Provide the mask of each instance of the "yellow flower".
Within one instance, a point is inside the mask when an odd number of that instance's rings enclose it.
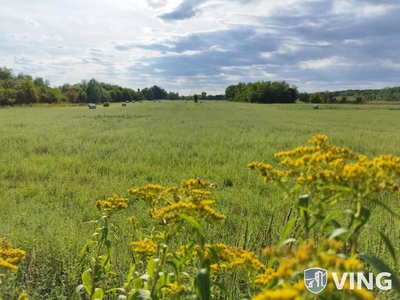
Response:
[[[167,288],[168,294],[172,295],[181,294],[185,292],[186,292],[186,287],[184,285],[177,283],[179,282],[175,282],[167,285],[168,286]]]
[[[23,292],[25,293],[20,294],[18,298],[18,300],[29,300],[27,293]]]
[[[108,216],[117,211],[127,208],[129,200],[128,198],[122,198],[117,195],[107,198],[107,200],[98,200],[96,203],[96,207],[104,214]]]
[[[157,245],[152,241],[148,239],[145,239],[147,240],[136,242],[132,242],[131,244],[133,247],[133,251],[136,253],[143,254],[152,255],[156,253],[156,249]]]
[[[18,269],[17,265],[26,257],[26,252],[23,250],[16,248],[12,248],[12,244],[1,238],[0,239],[0,268],[4,268],[5,269],[14,271]]]
[[[140,224],[139,223],[136,217],[134,216],[130,217],[127,219],[128,224],[133,225],[131,226],[136,227]]]
[[[275,269],[267,268],[263,274],[261,274],[257,275],[254,282],[256,284],[266,286],[275,278],[276,274],[274,270]]]

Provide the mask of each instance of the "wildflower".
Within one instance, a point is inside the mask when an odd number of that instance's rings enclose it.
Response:
[[[133,225],[131,226],[136,227],[140,224],[139,223],[136,217],[134,216],[130,217],[127,219],[128,224]]]
[[[156,253],[156,244],[152,241],[148,239],[143,240],[145,241],[133,242],[130,244],[134,247],[133,250],[136,253],[143,254],[152,255]]]
[[[400,188],[396,181],[400,175],[400,158],[392,155],[381,155],[370,160],[364,155],[359,154],[345,147],[341,147],[330,145],[326,136],[322,135],[318,135],[311,138],[309,142],[310,146],[301,146],[292,150],[276,153],[275,156],[281,160],[280,165],[284,170],[275,169],[271,165],[259,162],[253,162],[248,164],[248,168],[258,169],[265,182],[272,181],[283,181],[289,178],[295,178],[297,183],[304,187],[306,192],[313,190],[314,192],[319,191],[337,193],[334,187],[349,187],[355,198],[360,194],[365,198],[369,193],[386,189],[392,191],[399,191]],[[342,189],[343,193],[349,194],[349,190]]]
[[[257,259],[256,255],[252,252],[247,251],[241,248],[231,247],[221,243],[213,246],[209,246],[209,248],[213,248],[218,255],[218,261],[211,265],[211,268],[214,272],[222,269],[226,270],[230,270],[239,267],[243,267],[252,270],[266,270],[266,267]]]
[[[204,200],[197,203],[181,201],[178,202],[158,210],[149,209],[150,216],[154,218],[159,218],[163,219],[167,223],[174,222],[180,219],[178,214],[183,214],[195,217],[199,219],[205,218],[206,221],[211,222],[223,220],[226,216],[218,213],[209,206],[216,202],[212,200]]]
[[[100,211],[106,215],[109,216],[113,213],[119,210],[126,209],[128,205],[129,199],[127,198],[122,198],[117,196],[119,195],[115,195],[113,196],[106,199],[108,200],[99,200],[96,202],[96,206],[99,210]]]
[[[27,293],[23,292],[23,293],[19,295],[18,300],[29,300]]]
[[[179,294],[186,292],[186,287],[184,285],[177,283],[179,282],[175,282],[167,285],[167,290],[170,295],[174,295]]]
[[[16,248],[12,248],[12,244],[1,238],[0,239],[0,268],[3,268],[7,270],[11,270],[14,271],[18,269],[17,265],[24,259],[26,255],[26,251]]]
[[[261,274],[257,275],[254,282],[255,284],[260,285],[266,286],[274,279],[276,275],[274,270],[270,268],[267,268],[263,274]]]

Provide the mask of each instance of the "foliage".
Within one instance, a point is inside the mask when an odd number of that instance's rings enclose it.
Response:
[[[398,154],[398,140],[388,128],[396,128],[396,106],[330,106],[332,110],[323,110],[316,114],[306,105],[279,105],[257,106],[240,103],[219,102],[199,107],[175,101],[161,106],[145,102],[140,105],[134,105],[128,110],[115,106],[109,110],[100,108],[93,114],[81,107],[45,107],[0,109],[0,140],[3,147],[0,167],[1,201],[0,218],[3,222],[0,235],[27,251],[28,255],[6,286],[0,287],[5,299],[16,299],[22,288],[26,289],[32,299],[69,299],[78,279],[75,270],[77,255],[92,231],[92,225],[84,223],[95,218],[97,210],[86,199],[104,199],[116,192],[125,198],[126,187],[145,185],[149,182],[157,182],[170,187],[184,176],[208,178],[220,186],[211,193],[217,201],[213,208],[228,216],[223,225],[206,227],[207,242],[214,245],[222,242],[254,252],[263,261],[260,249],[279,243],[279,232],[283,231],[289,214],[290,200],[282,198],[273,184],[264,185],[262,180],[257,180],[257,173],[244,168],[243,163],[262,158],[274,165],[276,161],[272,155],[282,149],[292,149],[301,144],[312,134],[324,131],[339,145],[347,145],[371,158],[382,153]],[[118,281],[115,286],[122,286],[131,261],[131,241],[140,241],[125,219],[134,214],[142,226],[150,231],[152,226],[143,205],[130,202],[129,207],[112,216],[112,221],[118,226],[119,242],[113,240],[114,252],[112,268]],[[395,249],[400,245],[397,238],[399,221],[386,213],[382,207],[374,205],[370,223],[390,238]],[[390,263],[390,254],[375,231],[363,230],[359,239],[360,250],[376,254]],[[238,275],[228,273],[222,283],[236,296],[243,286]],[[379,198],[395,212],[398,195],[381,191]],[[383,292],[381,299],[399,299],[397,294]]]
[[[13,248],[10,242],[0,237],[0,286],[6,280],[9,275],[9,273],[18,270],[18,265],[25,259],[26,255],[25,251],[18,248]],[[19,300],[27,300],[28,298],[26,294],[27,293],[23,293],[19,296]],[[0,300],[2,299],[1,296],[2,296],[0,293]]]
[[[291,87],[285,82],[272,82],[268,82],[244,83],[240,83],[237,85],[232,85],[226,88],[225,94],[226,100],[231,101],[238,102],[261,103],[294,103],[297,98],[297,87]]]
[[[233,298],[221,280],[230,272],[236,272],[242,279],[243,287],[237,297],[256,300],[273,299],[314,299],[315,295],[306,289],[303,280],[303,272],[312,267],[321,267],[338,273],[367,271],[362,259],[366,259],[373,263],[381,260],[369,254],[359,254],[356,250],[360,231],[365,230],[371,213],[364,201],[374,193],[386,189],[398,192],[398,186],[393,182],[400,177],[400,157],[382,156],[370,160],[346,148],[328,145],[326,136],[318,135],[310,140],[310,147],[302,147],[276,154],[286,171],[274,169],[271,165],[255,162],[249,164],[249,168],[257,168],[266,181],[275,181],[286,189],[286,195],[293,198],[297,215],[289,220],[277,247],[268,247],[262,252],[266,259],[266,264],[252,252],[222,244],[206,244],[205,228],[227,218],[210,207],[216,202],[209,199],[211,193],[203,188],[216,186],[197,179],[182,181],[179,187],[166,187],[152,184],[128,190],[135,198],[148,204],[150,217],[155,221],[151,234],[144,234],[143,229],[138,229],[139,240],[132,243],[135,258],[123,287],[110,287],[107,292],[113,294],[113,298],[124,299],[183,299],[189,297],[196,299],[216,299],[223,295],[228,299]],[[105,201],[97,201],[96,205],[102,214],[99,220],[101,227],[97,228],[93,237],[83,248],[81,258],[89,267],[82,275],[82,284],[77,288],[75,298],[81,289],[85,289],[90,299],[104,299],[104,280],[111,276],[110,265],[112,258],[112,243],[108,236],[110,229],[109,219],[116,211],[127,208],[127,199],[115,196]],[[332,282],[333,278],[328,274],[329,286],[319,295],[320,299],[375,299],[372,292],[364,288],[352,289],[347,281],[342,290],[337,290]],[[347,227],[341,227],[339,215],[350,214],[350,221]],[[287,177],[295,177],[297,184],[292,190],[287,188]],[[400,286],[393,270],[385,269],[391,272],[395,289],[400,293]],[[385,237],[384,241],[397,264],[391,241]],[[331,207],[339,202],[344,202],[344,208]],[[292,230],[295,223],[300,224],[301,230]],[[185,236],[186,227],[190,228],[190,234]],[[86,259],[93,249],[95,254]],[[311,230],[316,232],[311,239]],[[291,232],[293,238],[286,239]],[[305,191],[309,193],[299,197]],[[101,250],[105,246],[103,255]]]
[[[360,104],[364,102],[373,101],[400,101],[400,87],[396,86],[397,87],[387,87],[382,89],[348,90],[335,91],[331,92],[327,91],[322,91],[314,93],[300,93],[298,97],[300,101],[308,103],[308,102],[315,103],[349,103]]]

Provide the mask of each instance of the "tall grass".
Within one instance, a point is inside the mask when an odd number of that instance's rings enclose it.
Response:
[[[311,136],[321,133],[328,135],[332,144],[347,146],[370,157],[385,153],[400,155],[400,128],[397,111],[394,106],[379,106],[321,105],[320,110],[313,110],[311,105],[265,105],[219,102],[206,103],[162,102],[149,102],[130,104],[125,108],[115,104],[108,108],[99,107],[95,110],[89,110],[85,107],[44,107],[0,109],[0,236],[5,237],[15,245],[27,251],[27,257],[11,284],[5,285],[0,292],[12,298],[24,288],[35,299],[68,299],[77,283],[79,272],[75,269],[78,252],[94,228],[88,221],[97,218],[94,203],[115,193],[126,197],[128,188],[153,183],[171,186],[185,179],[198,177],[217,183],[218,187],[214,194],[217,199],[216,209],[229,217],[224,225],[208,229],[212,242],[222,241],[231,245],[239,245],[257,251],[277,241],[280,231],[286,222],[289,204],[282,201],[280,189],[272,185],[265,185],[256,173],[247,170],[246,163],[257,160],[277,164],[273,154],[282,150],[287,150],[306,143]],[[120,216],[121,245],[128,245],[131,237],[125,218],[134,214],[146,225],[146,209],[135,203]],[[395,249],[400,249],[398,230],[399,222],[390,218],[382,211],[374,220],[396,242]],[[385,256],[385,251],[376,234],[365,232],[361,248]],[[131,258],[127,246],[119,254],[115,267],[123,274],[126,262]],[[388,206],[395,209],[399,196],[388,196],[385,200]]]

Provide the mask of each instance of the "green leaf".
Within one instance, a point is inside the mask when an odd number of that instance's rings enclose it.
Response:
[[[148,263],[147,269],[148,273],[152,279],[153,275],[154,277],[154,271],[159,261],[159,259],[151,259]]]
[[[133,280],[134,289],[137,290],[141,289],[142,285],[142,280],[141,278],[137,278]]]
[[[285,241],[291,230],[297,220],[298,219],[291,219],[286,225],[280,239],[280,244],[281,244]]]
[[[79,286],[75,288],[74,292],[71,299],[73,300],[77,299],[77,295],[79,295],[79,292],[84,288],[86,287],[82,284],[79,285]],[[0,299],[1,300],[1,297]]]
[[[210,276],[209,272],[207,268],[203,268],[198,271],[196,278],[197,287],[198,287],[200,294],[202,300],[210,300],[211,298],[211,294],[210,290],[211,286]]]
[[[85,288],[88,294],[90,295],[91,291],[91,279],[90,270],[87,270],[82,273],[82,281],[83,285]]]
[[[367,223],[370,217],[371,213],[369,209],[365,207],[361,207],[360,211],[358,215],[354,220],[355,222],[355,227],[354,232],[355,232],[362,227]]]
[[[147,300],[151,299],[150,293],[151,292],[147,290],[139,289],[128,299],[133,300]]]
[[[327,185],[320,188],[323,189],[337,191],[346,193],[350,193],[354,192],[352,188],[347,187],[343,186],[331,185]]]
[[[128,286],[132,280],[134,271],[135,270],[135,266],[133,265],[131,265],[128,273],[126,278],[127,282]]]
[[[171,260],[166,261],[166,264],[172,266],[175,272],[175,274],[179,275],[177,274],[179,274],[179,270],[177,265],[174,260],[170,259]]]
[[[332,226],[331,221],[335,218],[343,214],[343,211],[339,211],[341,210],[337,211],[334,211],[332,212],[327,216],[325,218],[322,222],[320,226],[321,231],[322,230],[326,228],[328,224]]]
[[[290,239],[286,239],[282,244],[282,246],[287,244],[292,243],[298,241],[294,238],[288,238]]]
[[[93,300],[102,300],[104,296],[104,293],[102,289],[101,288],[97,288],[96,287],[95,292],[92,297]]]
[[[191,216],[187,216],[182,214],[178,214],[178,216],[188,222],[196,231],[199,236],[201,241],[201,245],[204,246],[205,244],[205,236],[202,228],[200,224]]]
[[[329,237],[329,239],[333,239],[348,232],[348,230],[344,228],[337,228],[333,230]]]
[[[394,263],[397,268],[398,263],[397,262],[396,252],[395,249],[392,244],[389,238],[381,231],[377,230],[382,239],[390,253],[394,262]]]
[[[386,272],[391,274],[390,278],[392,282],[392,285],[399,294],[400,292],[400,283],[398,279],[395,275],[395,272],[390,269],[382,260],[368,253],[364,253],[360,254],[360,257],[366,261],[371,265],[372,265],[374,269],[381,273]]]
[[[323,202],[327,204],[334,202],[342,197],[342,194],[341,193],[337,193],[333,195],[332,195],[321,200]]]

